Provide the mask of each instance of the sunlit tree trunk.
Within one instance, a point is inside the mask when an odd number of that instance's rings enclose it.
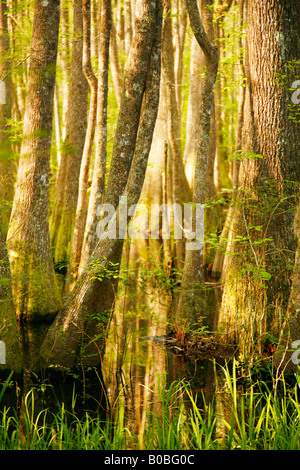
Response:
[[[186,176],[184,168],[181,149],[180,128],[180,119],[179,106],[176,97],[177,96],[174,57],[173,37],[171,0],[164,0],[163,42],[162,51],[162,56],[163,78],[165,86],[168,132],[168,138],[171,152],[172,170],[172,194],[173,204],[180,204],[191,200],[191,191]],[[175,253],[174,257],[177,268],[182,268],[184,259],[184,244],[183,240],[177,240],[175,247]]]
[[[176,88],[175,89],[177,105],[178,105],[178,112],[181,116],[182,104],[182,94],[181,90],[182,84],[183,68],[184,62],[183,57],[184,47],[186,32],[187,19],[187,15],[185,7],[184,0],[176,0],[173,5],[173,15],[175,16],[174,31],[174,67]]]
[[[295,243],[293,225],[300,176],[299,155],[300,128],[298,123],[293,121],[290,115],[291,93],[289,89],[299,70],[293,61],[298,60],[300,43],[296,1],[291,0],[283,3],[278,0],[272,3],[249,0],[248,9],[248,68],[241,158],[239,177],[239,185],[241,189],[237,197],[231,230],[233,238],[227,260],[227,273],[219,321],[219,332],[225,333],[224,340],[238,343],[243,354],[247,354],[260,349],[273,338],[278,336],[283,323],[290,292],[290,267],[294,261]]]
[[[111,2],[108,0],[102,3],[100,38],[100,50],[98,80],[98,101],[97,112],[96,135],[96,151],[91,189],[82,249],[80,260],[79,273],[81,273],[95,247],[97,240],[97,225],[99,221],[99,215],[97,212],[98,207],[103,201],[105,186],[106,165],[107,153],[107,121],[108,80],[109,58],[110,31],[111,25]]]
[[[23,132],[23,138],[14,199],[8,234],[8,244],[11,266],[13,285],[13,291],[17,317],[21,320],[33,321],[42,318],[52,317],[60,309],[60,302],[56,286],[50,246],[48,219],[48,195],[50,152],[52,129],[53,105],[59,21],[59,4],[58,0],[52,0],[47,3],[37,0],[35,4],[33,30],[26,105]]]
[[[186,140],[184,156],[185,168],[187,178],[191,187],[193,187],[194,172],[197,150],[198,133],[200,118],[200,109],[198,102],[199,91],[201,87],[201,75],[203,72],[203,54],[194,36],[191,41],[190,79],[187,116],[186,129]]]
[[[144,0],[137,3],[136,18],[136,27],[126,68],[123,96],[119,116],[105,201],[112,203],[116,209],[119,203],[119,196],[123,194],[127,199],[128,207],[138,202],[144,180],[155,124],[159,99],[160,69],[161,56],[160,52],[162,13],[161,1],[151,2]],[[98,242],[90,260],[63,308],[48,332],[40,353],[40,359],[47,364],[56,364],[71,367],[76,360],[76,356],[83,354],[79,360],[89,364],[99,364],[107,327],[115,300],[118,273],[121,259],[124,239],[119,236],[107,238],[102,237]],[[117,231],[122,217],[117,209],[116,216]],[[83,339],[87,347],[83,352],[80,348]],[[130,217],[125,217],[125,223],[129,223]]]
[[[68,103],[68,96],[70,76],[70,68],[71,46],[72,39],[71,36],[72,31],[71,24],[71,18],[70,20],[72,3],[67,0],[62,0],[61,5],[60,28],[60,33],[59,40],[60,48],[58,52],[58,65],[61,75],[61,80],[57,79],[58,95],[61,96],[62,106],[61,104],[62,112],[61,110],[62,118],[61,134],[63,141],[65,138],[66,126],[65,118],[66,118]]]
[[[128,56],[129,51],[132,38],[132,25],[131,4],[131,0],[124,0],[124,14],[125,34],[125,55]]]
[[[233,235],[232,231],[230,229],[233,219],[235,208],[235,203],[238,191],[239,177],[239,170],[240,162],[239,158],[235,158],[233,162],[232,179],[232,194],[229,208],[227,213],[226,218],[220,237],[219,244],[219,248],[216,252],[211,273],[212,278],[219,279],[222,275],[222,279],[226,279],[226,268],[228,257],[224,266],[225,251],[230,250],[230,246]],[[238,112],[236,125],[235,150],[236,157],[240,155],[242,143],[242,132],[244,116],[245,96],[245,87],[243,81],[240,85],[238,104]],[[241,74],[244,80],[246,71],[245,70],[245,62],[243,50],[244,45],[241,37],[239,38],[240,56],[239,65]],[[245,12],[244,13],[245,5],[245,0],[240,0],[239,7],[239,16],[240,28],[243,25]],[[218,111],[218,119],[220,114]]]
[[[82,0],[74,0],[74,23],[72,53],[68,101],[68,107],[66,117],[66,133],[65,140],[62,147],[62,155],[60,168],[58,173],[54,204],[53,205],[50,223],[51,244],[53,248],[55,265],[67,265],[70,256],[71,240],[74,225],[78,195],[79,177],[82,155],[85,141],[87,117],[87,97],[88,85],[84,74],[82,65],[83,37]]]
[[[116,34],[116,29],[113,22],[112,24],[111,29],[110,51],[111,67],[112,75],[114,86],[116,98],[118,106],[120,107],[121,101],[123,83],[122,74],[119,61],[118,50],[118,46]]]
[[[91,62],[90,44],[91,36],[91,17],[90,0],[83,0],[83,69],[91,90],[88,124],[82,158],[79,179],[79,186],[77,206],[72,242],[69,270],[68,289],[71,288],[76,278],[80,261],[83,243],[88,207],[88,181],[90,162],[93,147],[96,123],[97,111],[97,94],[98,82],[93,70]],[[102,21],[106,23],[104,27],[108,29],[107,35],[109,40],[109,28],[102,14]],[[105,63],[103,69],[107,69]]]
[[[210,127],[212,106],[213,106],[213,90],[216,78],[218,67],[218,53],[216,48],[210,41],[204,29],[200,16],[196,0],[186,0],[186,4],[192,29],[196,39],[204,54],[206,59],[206,71],[201,90],[199,101],[201,119],[198,134],[198,144],[195,168],[193,195],[193,203],[201,205],[205,203],[207,188],[207,176],[209,157]],[[203,248],[195,250],[186,250],[185,261],[180,296],[178,306],[178,322],[180,327],[187,326],[194,328],[200,325],[202,319],[206,314],[206,299],[204,285]],[[193,230],[196,231],[196,210],[193,210]],[[208,20],[211,15],[207,15]]]

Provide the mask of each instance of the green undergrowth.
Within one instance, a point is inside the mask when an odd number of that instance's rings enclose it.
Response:
[[[55,415],[48,409],[35,412],[35,390],[31,391],[26,395],[22,412],[19,416],[11,409],[3,407],[0,413],[0,450],[137,450],[141,449],[150,450],[294,450],[300,449],[300,428],[299,377],[295,376],[294,386],[288,386],[283,377],[271,387],[264,382],[252,384],[245,390],[240,387],[235,361],[232,367],[221,367],[222,385],[218,384],[213,400],[208,404],[203,392],[195,393],[185,381],[173,382],[167,386],[166,373],[159,377],[158,383],[159,411],[148,411],[146,425],[143,432],[132,433],[124,406],[120,400],[117,410],[113,412],[114,419],[108,419],[104,422],[97,417],[87,414],[81,419],[74,413],[67,411],[62,403]],[[0,390],[0,402],[5,393],[11,377],[9,377]]]

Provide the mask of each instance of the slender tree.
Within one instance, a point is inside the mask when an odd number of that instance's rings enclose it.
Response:
[[[17,317],[21,320],[34,321],[41,317],[44,319],[57,313],[60,307],[60,302],[55,281],[50,245],[48,221],[48,202],[49,168],[52,126],[53,106],[59,22],[59,0],[50,0],[46,2],[36,0],[35,4],[28,83],[21,152],[13,205],[8,234],[8,244],[11,266],[14,297]]]
[[[0,1],[0,176],[0,191],[1,195],[0,216],[0,225],[1,223],[4,236],[6,236],[7,232],[14,189],[15,166],[13,161],[12,146],[9,137],[9,120],[12,116],[12,95],[11,58],[10,43],[7,18],[8,12],[6,1]]]
[[[95,247],[97,239],[97,235],[96,231],[99,220],[98,207],[103,201],[105,186],[107,151],[107,133],[108,81],[109,59],[110,32],[111,28],[111,0],[102,2],[100,37],[100,48],[98,78],[98,101],[96,131],[96,151],[91,189],[82,249],[81,253],[79,271],[80,273],[87,262]]]
[[[209,156],[210,128],[212,104],[213,104],[213,90],[216,78],[218,67],[218,54],[217,49],[210,41],[204,29],[196,0],[186,0],[186,4],[193,33],[206,58],[206,71],[199,100],[201,117],[198,138],[197,156],[195,166],[193,197],[193,203],[198,205],[205,204],[206,193],[207,189],[207,176]],[[195,250],[187,250],[186,252],[182,283],[178,307],[178,317],[193,328],[198,326],[200,321],[206,314],[206,298],[204,288],[203,248]],[[194,209],[193,214],[193,230],[196,231],[196,212]]]
[[[88,181],[90,162],[94,140],[97,112],[97,95],[98,81],[94,73],[91,62],[90,42],[91,36],[91,15],[90,0],[83,0],[83,69],[91,90],[89,116],[84,149],[81,164],[79,179],[79,186],[77,206],[72,242],[68,277],[72,278],[69,288],[71,288],[77,275],[82,250],[88,207]],[[109,29],[105,24],[105,15],[102,15],[102,26],[109,39]],[[107,70],[108,67],[103,66],[103,70]]]
[[[50,228],[51,244],[53,248],[54,260],[57,265],[65,267],[69,260],[71,245],[71,241],[76,213],[78,194],[80,169],[85,140],[87,117],[87,101],[88,83],[83,71],[82,61],[83,59],[83,25],[82,0],[74,0],[73,13],[73,21],[74,25],[71,63],[70,68],[70,78],[68,100],[66,116],[66,133],[62,148],[61,164],[59,170],[50,222]]]

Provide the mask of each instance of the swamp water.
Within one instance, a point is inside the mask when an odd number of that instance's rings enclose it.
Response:
[[[101,369],[78,369],[65,373],[53,369],[40,377],[31,373],[31,368],[38,356],[38,352],[47,331],[47,325],[40,325],[35,327],[22,325],[17,328],[20,346],[21,368],[13,374],[0,403],[0,410],[9,407],[19,413],[22,409],[26,395],[33,386],[36,391],[35,414],[46,408],[55,413],[59,404],[64,403],[65,409],[83,417],[87,411],[93,416],[99,415],[102,419],[106,419],[107,415],[117,416],[121,406],[124,411],[124,422],[130,433],[141,437],[147,428],[149,415],[160,417],[165,406],[177,408],[179,397],[188,405],[189,401],[183,389],[173,396],[168,394],[174,382],[182,380],[187,383],[200,408],[203,408],[203,398],[207,405],[214,400],[216,416],[221,423],[225,408],[218,405],[215,393],[217,383],[216,364],[211,358],[187,357],[177,345],[171,341],[166,343],[170,306],[167,297],[156,296],[141,305],[132,305],[127,298],[119,303],[106,340],[106,348]],[[11,372],[3,363],[0,367],[0,393],[3,384]],[[209,319],[212,329],[215,322],[214,311]],[[168,403],[163,401],[168,397]]]

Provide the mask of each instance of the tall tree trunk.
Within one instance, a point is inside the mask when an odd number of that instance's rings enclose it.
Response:
[[[168,137],[172,158],[172,192],[173,204],[182,204],[192,199],[191,191],[186,176],[183,163],[181,148],[180,131],[180,121],[179,106],[176,97],[176,86],[174,56],[172,19],[171,0],[164,0],[163,42],[162,53],[163,78],[165,85],[167,109]],[[184,256],[184,244],[183,240],[177,240],[175,247],[175,264],[178,269],[183,268]]]
[[[232,180],[233,190],[229,208],[227,213],[226,218],[220,237],[219,244],[219,248],[216,252],[211,273],[212,278],[219,279],[222,275],[222,279],[226,278],[226,262],[223,270],[224,263],[225,251],[230,249],[230,242],[227,237],[233,238],[233,232],[230,230],[234,215],[236,198],[237,198],[239,179],[239,171],[240,161],[239,159],[242,148],[242,133],[244,116],[245,96],[245,88],[244,83],[241,82],[238,107],[238,113],[236,127],[236,135],[235,158],[233,162]],[[244,63],[242,37],[239,38],[240,56],[239,64],[242,76],[244,79],[246,71]],[[245,2],[244,0],[240,0],[239,7],[239,15],[240,29],[244,22],[244,12]]]
[[[113,23],[112,24],[111,29],[110,52],[111,65],[112,75],[114,86],[117,103],[120,108],[121,102],[123,84],[122,75],[120,67],[118,52],[118,46],[116,34],[116,29]]]
[[[20,352],[19,338],[16,318],[12,292],[11,276],[10,271],[10,267],[5,239],[0,225],[0,341],[3,341],[5,349],[5,361],[0,363],[0,371],[6,368],[17,373],[21,371],[22,367],[22,360]]]
[[[299,351],[300,329],[299,315],[300,313],[300,205],[299,203],[297,213],[295,218],[294,227],[295,233],[297,240],[297,246],[295,260],[295,264],[292,277],[292,285],[287,309],[285,322],[283,326],[278,348],[275,357],[274,362],[280,372],[284,369],[297,371],[299,366]],[[291,346],[295,348],[295,344],[297,351],[292,351]]]
[[[108,84],[109,54],[110,35],[111,23],[111,2],[109,0],[102,3],[101,25],[100,34],[100,50],[98,80],[98,101],[97,114],[96,137],[96,151],[93,176],[85,228],[83,244],[80,260],[79,273],[81,273],[95,247],[97,240],[97,227],[99,220],[99,216],[97,212],[98,207],[103,201],[105,186],[106,165],[107,151],[107,116]]]
[[[106,200],[118,207],[120,194],[127,197],[128,207],[138,202],[144,180],[155,124],[159,99],[160,68],[161,56],[160,52],[161,36],[162,10],[161,0],[154,2],[143,0],[137,3],[135,33],[132,43],[126,69],[123,95],[114,146]],[[40,359],[47,364],[56,364],[71,367],[76,360],[76,355],[83,353],[83,363],[98,364],[101,359],[96,343],[100,343],[100,353],[104,344],[106,332],[115,299],[116,286],[124,239],[118,235],[115,239],[102,237],[98,242],[89,262],[59,315],[48,332],[40,353]],[[89,339],[92,350],[79,351],[82,340]],[[119,227],[122,216],[117,209],[116,216],[116,226]],[[144,101],[143,111],[141,116],[143,97]]]
[[[224,340],[236,342],[240,347],[242,353],[247,354],[256,350],[260,352],[265,342],[269,341],[268,335],[278,336],[283,323],[290,292],[290,268],[295,250],[295,241],[292,227],[294,218],[297,190],[293,182],[299,183],[300,175],[299,158],[300,126],[290,118],[288,105],[291,100],[291,94],[288,88],[299,71],[290,65],[299,58],[300,45],[297,9],[295,0],[290,0],[283,3],[277,0],[271,3],[249,0],[248,9],[248,69],[243,133],[242,138],[242,160],[240,166],[239,185],[241,189],[237,198],[233,222],[231,228],[234,239],[231,246],[233,252],[239,255],[228,254],[227,275],[219,321],[220,334],[225,332]],[[283,87],[280,80],[286,78],[287,86]]]
[[[9,137],[9,126],[8,121],[12,116],[12,86],[10,50],[10,46],[7,17],[8,12],[6,0],[0,2],[0,89],[0,192],[1,196],[0,215],[0,225],[2,225],[3,235],[6,237],[9,221],[14,191],[15,166],[12,160],[12,146]]]
[[[88,125],[83,153],[79,178],[79,188],[76,214],[73,234],[68,278],[71,277],[70,283],[68,289],[71,289],[77,276],[81,255],[88,208],[88,197],[87,193],[88,187],[88,177],[95,132],[97,113],[97,95],[98,81],[92,69],[90,49],[91,29],[91,17],[90,0],[83,0],[83,70],[89,84],[91,92]],[[109,42],[109,25],[107,24],[106,15],[102,15],[102,32],[104,30]],[[105,71],[107,77],[107,73],[108,63],[101,64],[100,71],[101,73],[101,68]],[[107,89],[107,78],[105,83],[102,83],[101,76],[99,73],[101,83],[100,86]],[[105,50],[105,47],[101,47],[101,51]]]
[[[207,176],[209,157],[210,127],[212,106],[213,104],[213,90],[216,78],[218,67],[218,53],[216,48],[210,41],[204,29],[199,12],[196,0],[186,0],[186,4],[192,29],[196,39],[204,54],[206,59],[206,72],[202,87],[199,101],[201,118],[198,137],[198,144],[195,168],[193,199],[193,203],[199,205],[203,205],[205,201],[207,189]],[[202,319],[206,314],[206,299],[204,285],[203,248],[195,250],[186,250],[185,261],[181,289],[178,306],[178,323],[182,322],[183,326],[187,324],[192,328],[197,328]],[[192,228],[195,233],[196,230],[196,210],[193,210],[193,223]],[[208,21],[207,27],[212,18],[207,15]],[[207,5],[211,4],[210,0]]]
[[[17,317],[21,320],[33,321],[41,318],[45,319],[56,314],[60,307],[60,301],[56,286],[50,246],[48,219],[48,196],[50,152],[52,129],[53,105],[59,22],[59,0],[49,0],[47,5],[41,0],[36,0],[35,5],[26,105],[23,130],[23,138],[14,199],[8,235],[8,245],[11,264],[14,297]]]
[[[200,109],[198,102],[199,91],[201,88],[201,75],[203,72],[203,54],[201,49],[194,36],[191,41],[190,79],[187,116],[186,129],[186,140],[184,156],[185,170],[190,186],[193,187],[194,179],[194,173],[197,151],[198,133],[200,118]]]
[[[68,106],[66,118],[66,137],[63,145],[61,163],[57,180],[57,186],[56,195],[52,211],[50,223],[51,244],[53,248],[55,264],[59,264],[67,265],[70,253],[72,232],[73,232],[77,204],[80,168],[84,145],[86,132],[87,112],[87,97],[88,85],[84,74],[82,65],[83,37],[82,0],[74,0],[74,24],[72,53],[68,102]]]

